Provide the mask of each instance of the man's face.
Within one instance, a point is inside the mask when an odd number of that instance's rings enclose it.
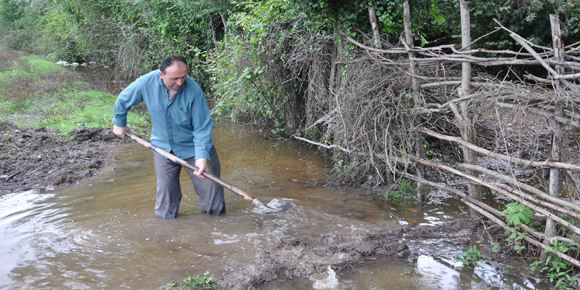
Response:
[[[161,77],[164,84],[168,90],[174,92],[179,90],[185,81],[187,73],[187,69],[186,65],[182,62],[178,61],[174,61],[172,65],[171,65],[166,68],[164,73],[160,71],[159,73]]]

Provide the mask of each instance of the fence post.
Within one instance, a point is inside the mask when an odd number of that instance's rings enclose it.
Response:
[[[552,34],[552,38],[554,53],[554,59],[558,61],[563,61],[564,44],[561,38],[560,23],[558,14],[550,14],[550,18]],[[562,136],[562,125],[558,122],[554,122],[554,130],[552,138],[551,157],[552,161],[560,161],[561,157],[560,148]],[[550,168],[548,187],[549,194],[556,197],[559,196],[559,168]],[[555,83],[556,99],[555,114],[558,118],[563,116],[563,107],[562,103],[559,99],[560,95],[561,85],[560,81],[556,81]],[[545,234],[550,237],[554,236],[556,233],[556,222],[549,217],[546,222]],[[560,65],[555,65],[555,71],[560,75],[564,74],[564,68]],[[540,259],[545,262],[547,256],[546,252],[542,252]],[[551,243],[548,240],[543,242],[547,245]]]
[[[410,72],[412,75],[412,88],[414,107],[418,109],[421,105],[421,93],[419,80],[416,77],[418,73],[416,62],[412,59],[415,57],[415,53],[411,51],[408,51],[410,66]],[[408,1],[403,2],[404,14],[404,25],[406,45],[410,48],[414,48],[414,42],[412,30],[412,25],[410,19],[410,10]],[[424,159],[423,138],[421,133],[415,133],[415,153],[417,158]],[[417,182],[417,200],[422,203],[425,199],[425,184]],[[417,163],[416,167],[417,171],[417,177],[424,179],[424,165]],[[414,127],[419,127],[421,122],[421,116],[416,109],[417,113],[414,117]]]
[[[379,32],[377,23],[376,14],[374,6],[372,6],[372,5],[368,7],[369,16],[373,33],[373,46],[380,49],[381,47],[380,33]]]
[[[475,144],[475,133],[474,124],[471,123],[468,105],[465,101],[459,104],[459,110],[455,109],[454,112],[458,121],[458,125],[463,139],[470,143]],[[471,40],[470,31],[470,19],[469,10],[464,0],[460,0],[461,27],[462,45],[462,49],[470,49]],[[470,94],[471,68],[471,64],[468,62],[462,62],[462,83],[459,92],[459,97],[465,96]],[[474,165],[478,164],[477,156],[476,152],[462,145],[462,148],[465,162]],[[468,192],[469,196],[480,201],[482,198],[481,187],[480,185],[468,182]],[[479,173],[472,170],[467,170],[467,174],[477,177]],[[470,208],[470,213],[473,218],[480,216],[475,210],[471,209]]]

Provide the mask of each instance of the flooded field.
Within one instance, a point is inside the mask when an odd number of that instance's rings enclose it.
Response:
[[[222,165],[222,178],[265,203],[276,197],[296,203],[296,208],[279,214],[263,215],[252,212],[252,204],[226,191],[227,215],[209,216],[200,214],[196,195],[186,173],[182,172],[183,198],[177,220],[166,220],[155,217],[154,211],[156,182],[152,164],[152,152],[136,143],[111,148],[116,158],[115,165],[102,171],[101,175],[77,185],[45,192],[31,191],[0,196],[0,289],[157,289],[170,281],[180,281],[188,275],[199,275],[208,270],[218,278],[225,270],[243,268],[262,252],[281,248],[296,241],[312,245],[323,235],[352,235],[364,233],[386,232],[399,226],[436,225],[459,218],[467,218],[466,209],[452,201],[421,206],[399,207],[374,200],[362,189],[327,187],[329,167],[326,160],[314,150],[293,141],[266,140],[247,127],[224,123],[214,130],[214,140]],[[337,274],[330,270],[325,275],[306,278],[285,279],[265,284],[266,289],[545,289],[538,281],[499,273],[483,262],[474,271],[461,271],[452,256],[465,250],[463,246],[438,239],[419,242],[414,247],[426,246],[440,250],[441,255],[421,255],[416,259],[400,259],[384,257],[368,257],[362,265]]]

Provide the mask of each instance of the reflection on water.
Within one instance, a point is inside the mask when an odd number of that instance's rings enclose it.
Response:
[[[396,208],[373,201],[361,190],[324,187],[327,177],[327,162],[312,149],[302,147],[299,143],[265,140],[244,126],[225,124],[215,129],[214,139],[222,165],[223,178],[265,203],[274,198],[283,198],[296,203],[296,208],[280,214],[262,215],[252,212],[252,205],[231,192],[226,193],[228,213],[222,216],[209,216],[200,214],[196,195],[184,171],[182,177],[183,198],[178,219],[166,220],[155,217],[154,211],[156,182],[152,164],[152,153],[145,148],[132,144],[111,148],[118,157],[116,167],[105,170],[100,176],[73,187],[61,188],[51,192],[36,192],[32,191],[0,196],[0,289],[158,289],[162,285],[173,280],[182,280],[187,274],[198,275],[208,270],[218,276],[224,269],[244,267],[259,251],[268,250],[294,241],[313,242],[322,234],[352,234],[370,231],[385,231],[401,224],[435,224],[463,216],[459,209],[442,205],[423,206],[418,208]],[[364,276],[356,276],[369,268],[352,272],[348,278],[337,278],[344,285],[361,285],[360,289],[367,289]],[[388,276],[381,267],[399,268],[401,261],[387,261],[370,267]],[[406,289],[419,289],[424,286],[401,279],[401,285],[411,285]]]

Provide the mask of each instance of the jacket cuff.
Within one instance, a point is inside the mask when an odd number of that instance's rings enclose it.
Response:
[[[127,125],[127,121],[125,116],[124,118],[122,117],[114,116],[112,120],[113,124],[120,127],[126,127]]]

